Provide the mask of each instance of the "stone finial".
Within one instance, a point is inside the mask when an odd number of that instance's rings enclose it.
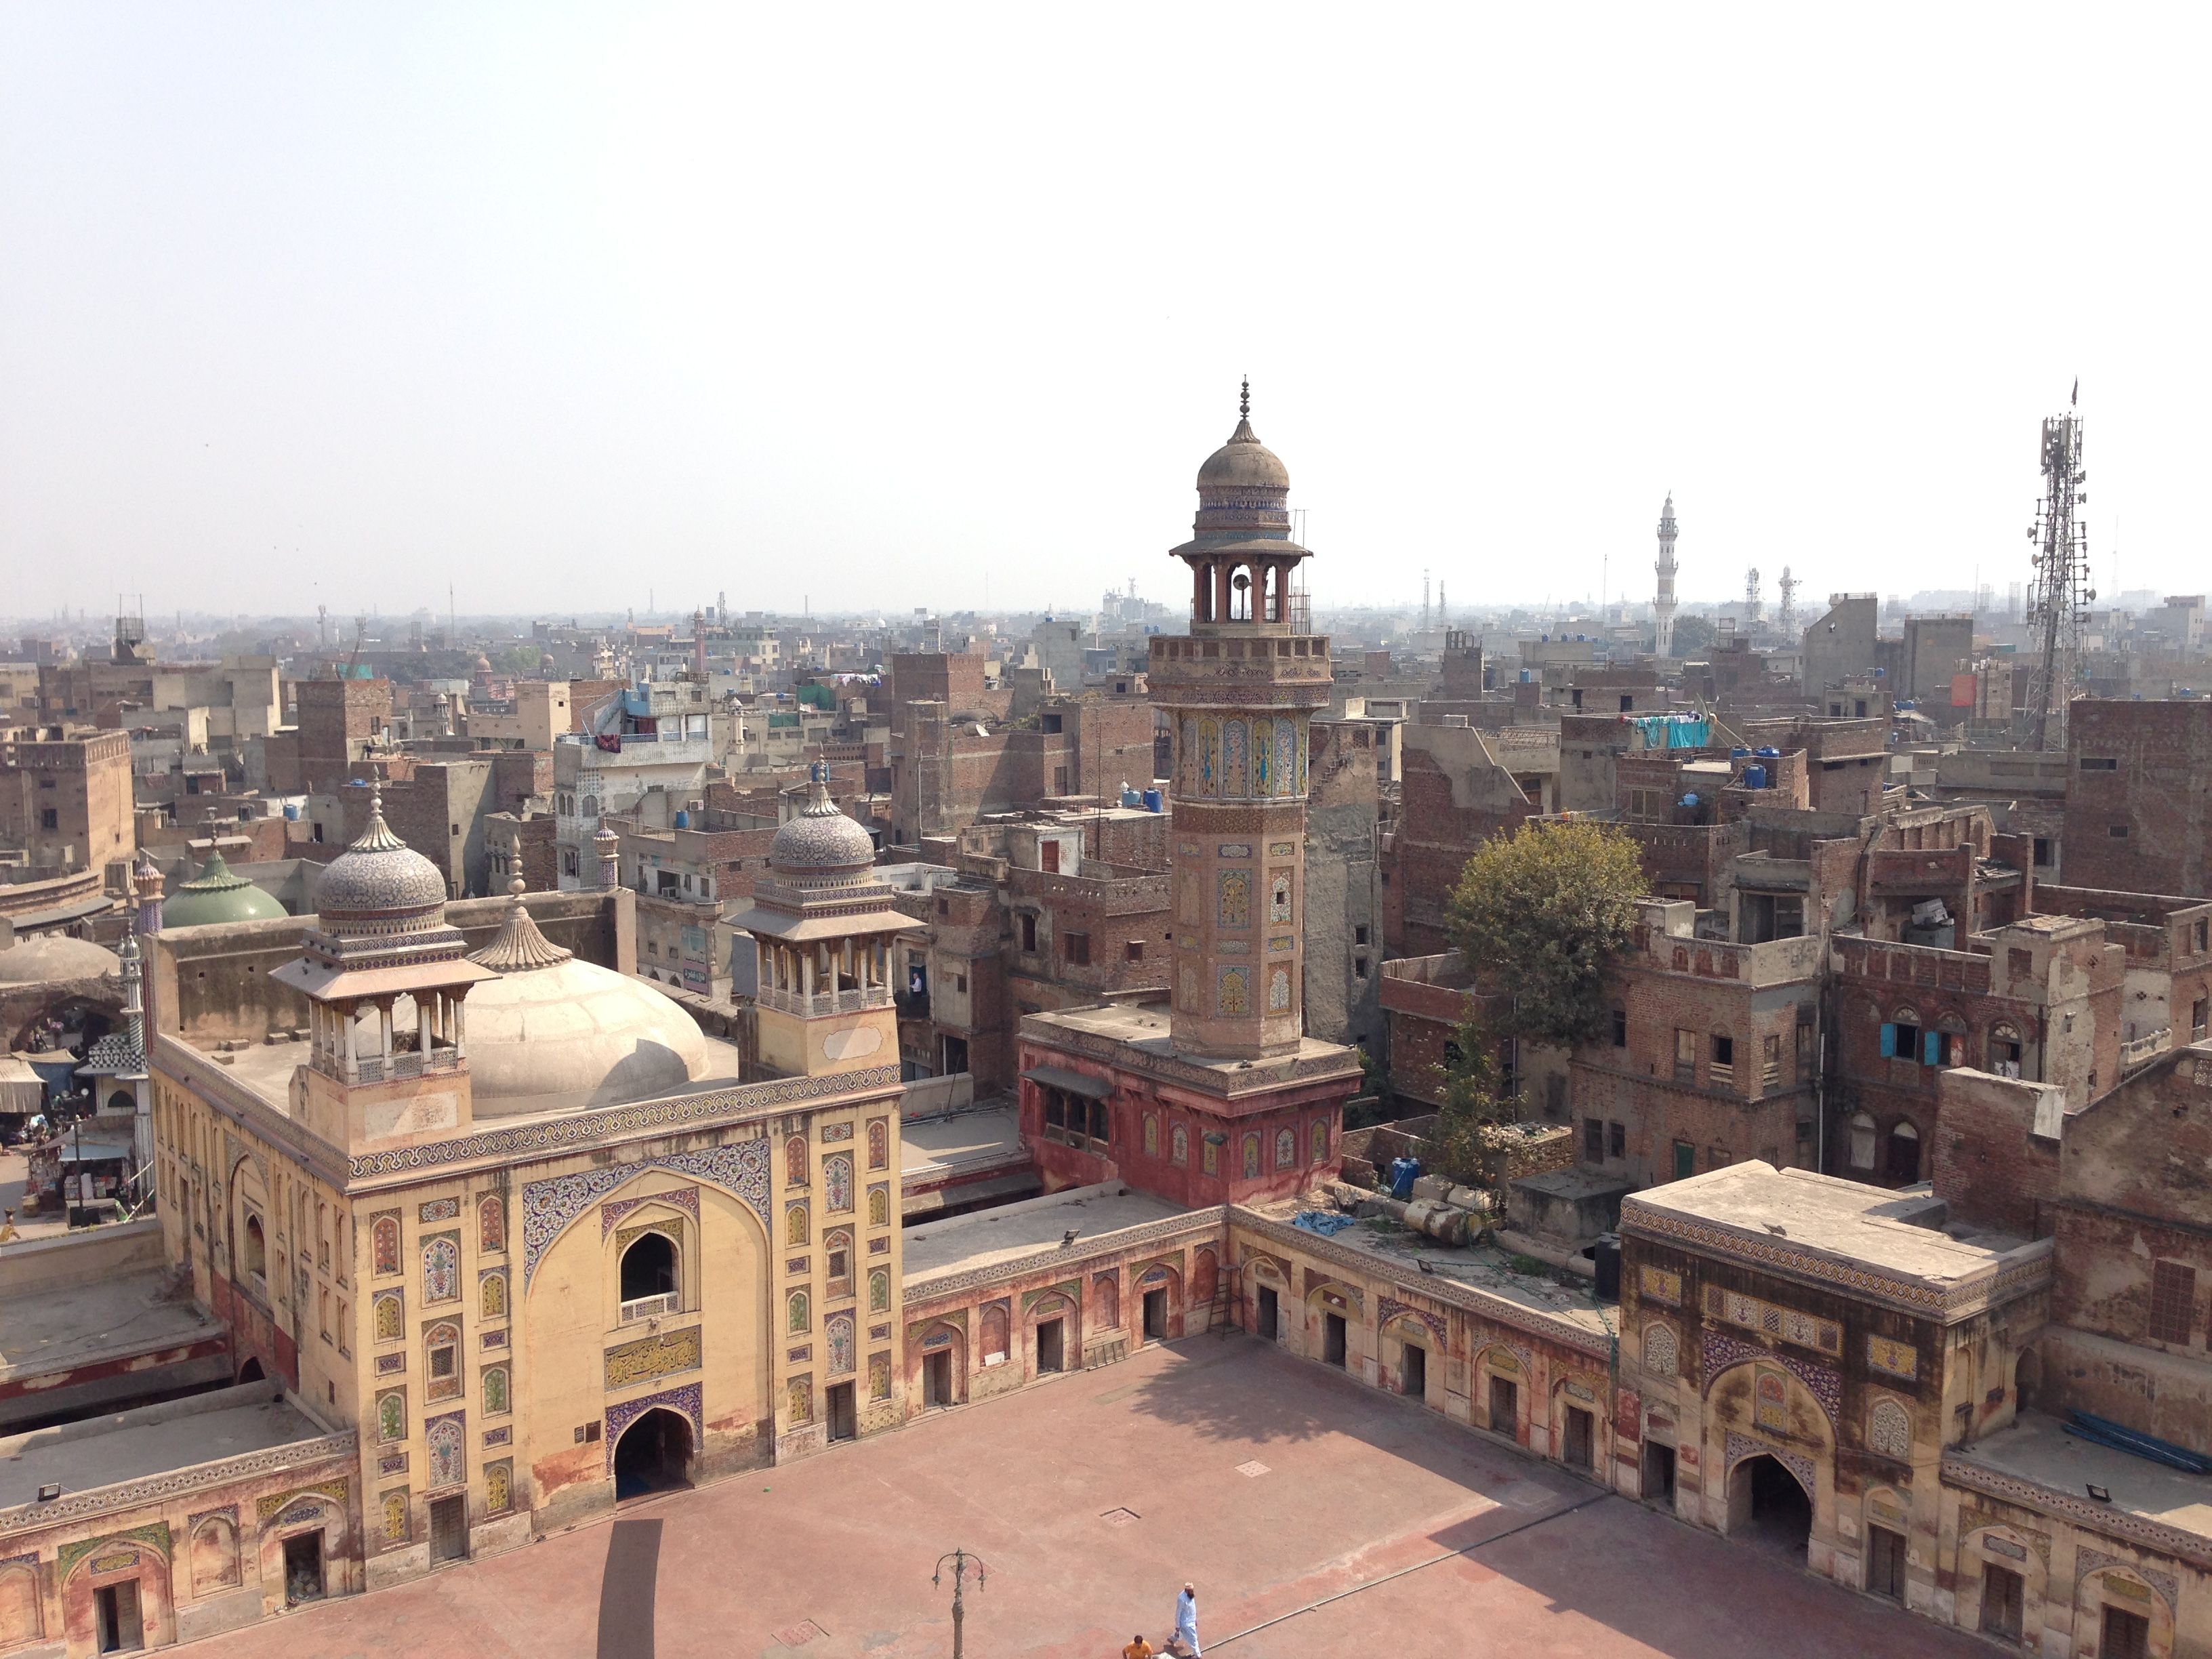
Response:
[[[469,960],[505,975],[550,968],[570,959],[574,953],[547,940],[529,913],[524,896],[527,884],[518,876],[507,884],[512,902],[497,933],[485,947],[469,954]]]

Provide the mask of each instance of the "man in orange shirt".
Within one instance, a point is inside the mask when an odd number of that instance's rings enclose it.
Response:
[[[1131,1641],[1122,1650],[1123,1659],[1154,1659],[1156,1651],[1140,1633],[1133,1637]]]

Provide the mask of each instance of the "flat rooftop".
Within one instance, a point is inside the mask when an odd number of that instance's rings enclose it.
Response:
[[[0,1301],[0,1382],[70,1370],[107,1358],[179,1346],[218,1332],[218,1324],[189,1299],[172,1300],[164,1294],[169,1280],[164,1269],[152,1268]]]
[[[1019,1109],[1010,1106],[960,1112],[950,1116],[902,1124],[902,1178],[908,1183],[957,1177],[967,1173],[1025,1160],[1019,1142]]]
[[[1618,1323],[1617,1310],[1597,1305],[1591,1280],[1564,1285],[1548,1272],[1529,1273],[1516,1268],[1514,1254],[1496,1245],[1450,1247],[1394,1222],[1381,1225],[1362,1221],[1328,1236],[1331,1243],[1376,1259],[1392,1275],[1411,1283],[1442,1279],[1493,1296],[1521,1308],[1578,1326],[1601,1340],[1609,1336]],[[1265,1205],[1247,1206],[1273,1220],[1288,1224],[1304,1206],[1294,1200],[1279,1200]]]
[[[1164,1001],[1120,1002],[1024,1016],[1024,1020],[1123,1043],[1148,1054],[1231,1076],[1245,1070],[1265,1074],[1288,1061],[1341,1057],[1347,1069],[1357,1069],[1356,1052],[1349,1047],[1303,1036],[1296,1048],[1263,1060],[1214,1060],[1176,1052],[1171,1042],[1170,1005]]]
[[[325,1436],[326,1431],[282,1399],[274,1384],[252,1384],[186,1400],[34,1431],[0,1440],[0,1509],[34,1501],[40,1486],[58,1482],[66,1492],[95,1488]]]
[[[904,1279],[910,1292],[927,1287],[919,1282],[936,1275],[997,1264],[1034,1252],[1057,1251],[1067,1230],[1079,1231],[1078,1250],[1099,1235],[1192,1212],[1188,1208],[1114,1182],[1078,1188],[908,1228],[903,1237]]]
[[[1778,1170],[1762,1161],[1751,1160],[1638,1192],[1623,1204],[1622,1229],[1632,1230],[1645,1211],[1723,1227],[1749,1241],[1770,1244],[1778,1237],[1805,1250],[1941,1285],[1980,1274],[2014,1253],[2032,1248],[2031,1242],[2007,1233],[1960,1230],[1958,1237],[1911,1218],[1940,1212],[1927,1193],[1904,1194],[1799,1169]]]
[[[2207,1537],[2212,1537],[2212,1480],[2068,1434],[2057,1419],[2024,1411],[2011,1426],[1955,1449],[1951,1455],[1978,1467],[2031,1481],[2079,1498],[2090,1483],[2108,1490],[2113,1510]]]

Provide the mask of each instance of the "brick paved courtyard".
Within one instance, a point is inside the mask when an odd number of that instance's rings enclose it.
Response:
[[[938,1554],[958,1546],[981,1553],[989,1577],[968,1600],[968,1655],[1107,1659],[1138,1629],[1159,1640],[1183,1579],[1199,1583],[1205,1650],[1241,1659],[1298,1659],[1378,1651],[1412,1659],[1519,1654],[1568,1659],[1752,1659],[1987,1654],[1984,1644],[1814,1579],[1789,1562],[1699,1533],[1333,1373],[1241,1337],[1195,1339],[793,1465],[624,1508],[621,1516],[391,1590],[318,1606],[188,1650],[236,1659],[376,1659],[461,1655],[471,1659],[688,1659],[689,1656],[903,1659],[950,1654],[949,1593],[928,1583]]]

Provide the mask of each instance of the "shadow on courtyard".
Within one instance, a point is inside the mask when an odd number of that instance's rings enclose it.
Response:
[[[1439,1557],[1451,1553],[1542,1599],[1555,1614],[1583,1620],[1668,1659],[1743,1659],[1784,1653],[1795,1659],[1844,1659],[1879,1650],[1888,1659],[1983,1653],[1978,1642],[1811,1575],[1801,1560],[1697,1529],[1410,1401],[1369,1388],[1352,1376],[1240,1334],[1188,1338],[1170,1345],[1175,1359],[1126,1391],[1132,1408],[1212,1440],[1261,1447],[1341,1437],[1411,1464],[1498,1505],[1425,1534]],[[1451,1597],[1468,1582],[1449,1560],[1420,1570],[1436,1576],[1425,1592]]]

